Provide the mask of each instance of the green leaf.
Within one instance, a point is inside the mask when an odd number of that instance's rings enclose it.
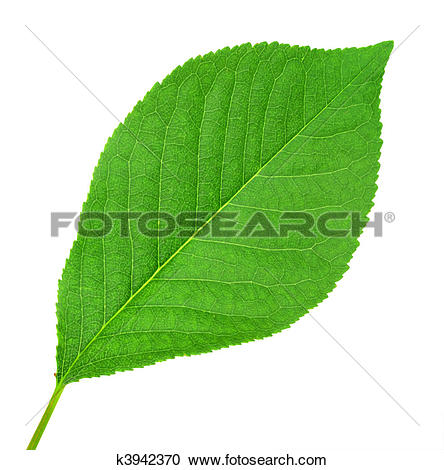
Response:
[[[145,366],[177,356],[198,354],[269,336],[286,328],[324,299],[343,275],[358,243],[356,230],[353,236],[334,236],[316,225],[308,235],[301,230],[282,236],[282,224],[293,210],[318,221],[327,210],[353,212],[366,222],[375,192],[380,148],[379,95],[384,68],[393,46],[391,41],[364,48],[325,50],[279,44],[246,44],[189,60],[152,88],[109,138],[94,173],[90,191],[82,211],[82,223],[59,284],[58,305],[57,385],[47,409],[28,448],[35,449],[65,385],[83,378],[110,374]],[[177,225],[169,236],[146,236],[137,218],[130,218],[126,232],[124,218],[135,213],[168,214],[168,218],[198,216],[185,236]],[[93,229],[100,235],[101,221],[87,219],[90,213],[124,215],[120,223],[113,223],[106,235],[90,237],[87,231]],[[330,221],[329,229],[351,229],[352,219]],[[243,230],[240,236],[226,233],[234,228]]]
[[[355,237],[328,237],[316,231],[314,238],[292,233],[287,237],[244,237],[202,236],[202,227],[228,213],[239,212],[237,224],[244,224],[258,210],[276,224],[285,211],[305,211],[317,218],[325,209],[355,211],[365,218],[371,207],[376,185],[380,147],[379,94],[384,67],[392,48],[392,41],[369,47],[329,51],[271,43],[227,48],[188,61],[148,92],[109,139],[94,172],[89,195],[82,212],[162,212],[170,214],[210,212],[193,229],[198,232],[181,238],[176,231],[167,237],[147,237],[139,231],[137,219],[130,219],[127,237],[121,237],[119,224],[114,224],[109,235],[92,238],[78,235],[59,284],[58,313],[57,383],[65,385],[85,377],[106,375],[156,363],[177,356],[198,354],[272,335],[289,326],[325,298],[342,276],[358,243]]]

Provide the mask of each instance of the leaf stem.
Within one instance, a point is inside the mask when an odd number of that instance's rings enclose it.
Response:
[[[64,389],[65,385],[57,385],[45,411],[27,448],[27,450],[35,450],[39,442],[52,414],[57,403]]]

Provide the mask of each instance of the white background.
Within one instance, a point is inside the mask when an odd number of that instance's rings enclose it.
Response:
[[[0,466],[6,469],[112,469],[116,452],[177,452],[183,455],[264,455],[327,456],[328,469],[443,469],[444,454],[444,347],[442,217],[444,158],[443,145],[443,31],[439,2],[368,2],[209,1],[107,2],[9,2],[1,12],[1,276],[1,383]],[[111,114],[63,67],[27,29],[25,23],[121,120],[154,83],[192,56],[245,42],[273,41],[327,48],[362,46],[393,38],[396,47],[417,25],[422,25],[393,54],[386,69],[381,98],[384,143],[374,211],[394,211],[396,222],[384,225],[384,236],[376,239],[368,228],[347,273],[331,296],[312,312],[315,319],[419,422],[419,426],[392,400],[310,316],[275,337],[201,356],[174,359],[151,367],[100,378],[83,380],[66,388],[36,452],[24,451],[41,415],[25,425],[51,396],[54,385],[56,330],[55,306],[58,279],[76,233],[67,228],[59,238],[50,238],[50,211],[78,211],[87,193],[93,169],[108,137],[118,124]]]

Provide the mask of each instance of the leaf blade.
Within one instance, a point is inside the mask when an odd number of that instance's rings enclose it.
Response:
[[[84,210],[125,210],[146,210],[150,206],[176,214],[182,210],[209,209],[221,213],[237,206],[245,219],[255,207],[280,213],[297,208],[319,210],[319,198],[308,195],[313,186],[325,191],[321,204],[357,210],[365,216],[371,207],[377,173],[380,142],[378,97],[383,68],[392,47],[390,42],[368,48],[338,51],[322,51],[273,45],[243,46],[189,61],[159,85],[155,86],[130,114],[124,124],[143,141],[143,146],[120,126],[107,144],[94,176],[90,194]],[[207,240],[191,237],[185,244],[174,235],[165,240],[141,239],[134,221],[129,221],[130,240],[122,240],[112,231],[111,238],[91,241],[79,237],[67,262],[68,280],[60,283],[58,314],[59,319],[58,380],[67,383],[89,376],[95,376],[146,365],[178,355],[199,353],[267,336],[288,326],[325,297],[342,275],[357,244],[356,240],[324,240],[318,237],[313,247],[298,239],[288,246],[273,245],[276,241]],[[275,126],[283,110],[274,111],[283,98],[291,101],[295,113],[304,99],[303,111],[296,118],[285,120],[285,125]],[[79,309],[82,314],[78,338],[67,329],[67,316],[74,318]],[[304,305],[289,298],[276,279],[294,291],[296,297],[308,298]],[[328,156],[337,156],[339,147],[352,148],[349,152],[361,158],[342,157],[336,162]],[[308,272],[324,273],[329,268],[328,277],[310,284]],[[229,264],[229,260],[247,259],[250,267],[239,270]],[[174,178],[183,182],[180,193],[184,201],[174,200]],[[305,61],[310,79],[300,82],[295,79]],[[113,275],[113,268],[119,273],[112,280],[118,291],[110,293],[105,275]],[[363,135],[349,128],[354,121],[362,124]],[[277,268],[271,279],[263,270],[271,265]],[[374,86],[364,80],[374,76],[383,63]],[[366,178],[365,184],[353,179],[353,171]],[[317,92],[318,101],[310,102],[310,87]],[[233,116],[247,116],[240,128]],[[261,313],[250,318],[252,302]],[[206,99],[189,100],[189,96],[198,96],[199,88]],[[67,312],[68,300],[75,298],[72,312]],[[98,300],[93,296],[102,283],[103,291]],[[103,279],[92,278],[101,268]],[[299,125],[299,130],[289,139],[288,134]],[[141,179],[132,188],[131,177]],[[323,73],[334,78],[322,82]],[[216,279],[207,276],[212,270],[217,274]],[[143,124],[144,116],[150,116],[148,125]],[[353,111],[346,108],[350,103],[358,109]],[[262,53],[263,60],[250,61]],[[216,181],[216,191],[207,189]],[[96,256],[101,252],[102,269]],[[253,85],[260,82],[266,92]],[[344,76],[338,85],[339,70]],[[282,65],[283,53],[289,59]],[[332,252],[336,258],[325,261]],[[123,273],[118,272],[121,265],[127,270]],[[127,156],[113,161],[116,155]],[[193,175],[197,184],[189,183]],[[349,198],[359,192],[360,198]],[[321,136],[322,152],[318,150]],[[303,85],[303,97],[298,93]],[[240,70],[246,73],[239,79]],[[118,247],[117,255],[111,250]]]

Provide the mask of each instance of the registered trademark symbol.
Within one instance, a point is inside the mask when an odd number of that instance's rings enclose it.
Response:
[[[395,214],[392,212],[386,212],[384,215],[384,219],[387,223],[391,223],[394,222],[395,218]]]

